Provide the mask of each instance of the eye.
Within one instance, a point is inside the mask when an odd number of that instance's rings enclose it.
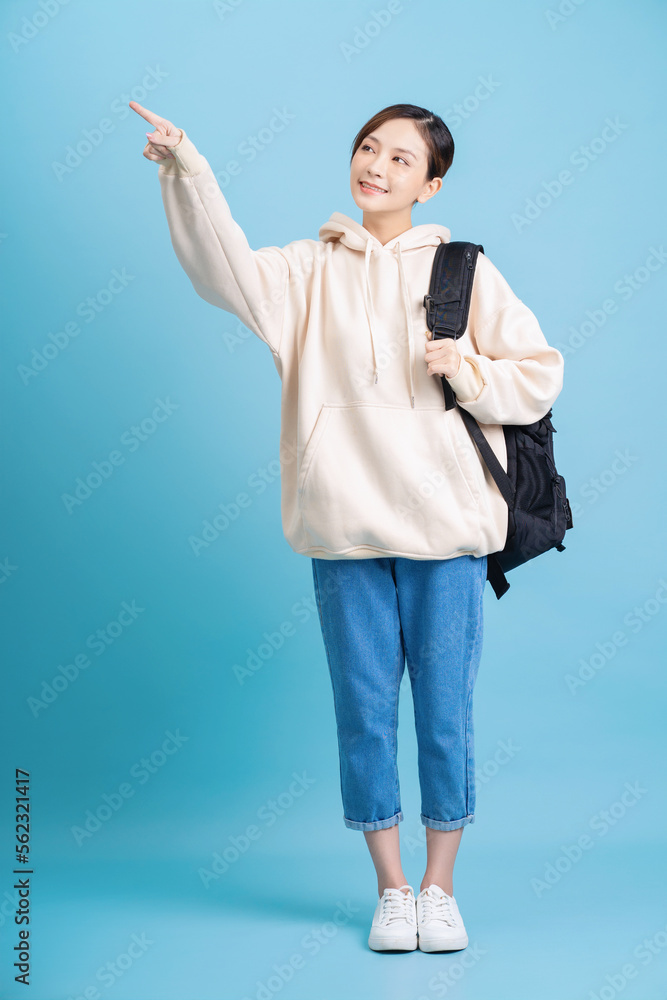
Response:
[[[372,152],[372,147],[368,144],[364,144],[359,147],[361,151],[371,150]],[[404,165],[409,166],[408,162],[402,157],[397,155],[394,159],[400,160]]]

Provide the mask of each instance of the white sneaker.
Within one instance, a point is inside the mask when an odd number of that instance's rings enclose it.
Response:
[[[370,948],[377,951],[392,950],[410,951],[417,949],[417,926],[415,900],[413,888],[407,884],[399,888],[390,887],[385,889],[376,906],[368,942]],[[407,888],[409,892],[402,892]]]
[[[437,884],[433,883],[421,891],[416,898],[416,909],[418,929],[418,941],[419,949],[426,952],[458,950],[468,946],[468,938],[455,898],[446,893]]]

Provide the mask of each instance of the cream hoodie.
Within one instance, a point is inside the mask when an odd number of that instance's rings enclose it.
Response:
[[[443,559],[465,554],[480,556],[504,548],[509,511],[471,439],[457,409],[446,411],[440,375],[428,375],[424,346],[428,335],[423,299],[428,290],[435,247],[450,240],[450,230],[439,224],[420,224],[383,244],[354,219],[335,211],[319,231],[319,237],[253,250],[232,214],[208,162],[184,132],[170,159],[160,162],[158,174],[173,247],[198,296],[236,316],[270,348],[282,384],[280,448],[283,534],[297,554],[328,559],[398,556],[416,559]],[[517,297],[487,255],[478,254],[467,329],[456,345],[463,356],[458,373],[449,380],[460,404],[475,416],[505,469],[508,463],[502,424],[529,424],[545,415],[563,387],[563,356],[548,344],[532,311]]]

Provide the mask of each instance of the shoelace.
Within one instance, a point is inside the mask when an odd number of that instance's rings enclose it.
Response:
[[[387,925],[394,921],[407,921],[411,923],[415,923],[415,904],[413,894],[394,888],[386,888],[383,894],[379,920],[381,924]]]
[[[457,926],[457,922],[454,910],[452,904],[452,897],[446,895],[438,896],[434,894],[429,890],[427,890],[421,899],[421,910],[422,922],[425,923],[431,920],[440,920],[453,927]]]

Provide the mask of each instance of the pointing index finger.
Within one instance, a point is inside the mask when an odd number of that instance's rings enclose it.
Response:
[[[130,101],[129,106],[152,125],[156,126],[164,122],[164,119],[160,116],[152,112],[135,101]]]

